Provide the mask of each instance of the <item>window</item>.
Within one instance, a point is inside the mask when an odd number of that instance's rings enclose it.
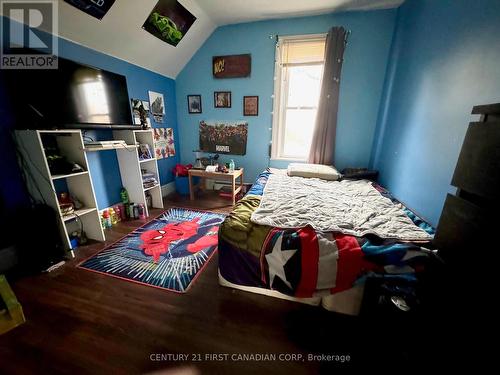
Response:
[[[271,159],[306,160],[308,156],[313,133],[319,100],[324,63],[325,39],[327,35],[311,35],[309,36],[279,37],[277,45],[276,56],[272,145]]]

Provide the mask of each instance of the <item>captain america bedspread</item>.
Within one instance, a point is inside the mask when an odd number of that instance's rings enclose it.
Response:
[[[244,198],[239,201],[222,225],[219,234],[219,270],[222,277],[229,282],[244,286],[257,287],[275,290],[290,296],[302,298],[329,295],[349,289],[370,275],[415,279],[415,273],[421,270],[429,252],[427,242],[405,242],[382,238],[372,235],[357,237],[335,232],[317,232],[309,227],[293,229],[283,229],[255,224],[250,219],[251,215],[258,207],[268,178],[271,172],[267,171],[261,174]],[[414,213],[391,196],[389,192],[374,183],[374,187],[384,196],[400,207],[416,225],[433,235],[434,229]]]

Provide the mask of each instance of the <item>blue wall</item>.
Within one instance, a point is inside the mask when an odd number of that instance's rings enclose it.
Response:
[[[148,100],[148,91],[155,91],[164,94],[166,116],[163,124],[156,124],[151,116],[152,125],[156,127],[172,127],[174,131],[175,147],[179,151],[179,138],[178,134],[175,89],[175,81],[171,79],[118,59],[59,38],[59,55],[65,58],[114,72],[126,76],[129,94],[129,98],[136,98]],[[23,185],[13,151],[12,143],[6,140],[9,130],[12,126],[12,114],[5,99],[8,95],[1,84],[1,74],[0,76],[0,116],[2,120],[0,124],[0,160],[2,160],[2,173],[0,173],[0,194],[14,207],[26,200]],[[120,201],[121,178],[119,172],[116,153],[112,151],[88,154],[93,182],[97,198],[98,207],[103,208]],[[170,170],[180,160],[177,156],[159,160],[160,180],[163,185],[174,180]],[[99,139],[111,139],[111,131],[99,131],[94,133]]]
[[[447,192],[453,192],[450,182],[469,121],[474,118],[470,114],[473,105],[500,102],[500,0],[440,0],[407,0],[398,12],[397,25],[384,96],[385,104],[381,106],[381,111],[371,164],[381,172],[381,182],[399,198],[434,224],[438,221]]]
[[[249,135],[246,155],[242,157],[234,156],[224,156],[224,160],[234,159],[237,165],[242,165],[246,171],[246,181],[250,182],[264,169],[270,165],[268,147],[271,139],[273,79],[276,38],[270,39],[270,35],[289,35],[323,33],[333,26],[342,26],[352,31],[346,51],[342,75],[336,156],[336,167],[341,168],[348,166],[368,166],[394,26],[396,10],[340,13],[320,16],[265,21],[225,26],[217,29],[197,52],[176,79],[178,121],[181,141],[181,162],[186,163],[193,162],[193,151],[199,147],[198,128],[199,120],[225,120],[229,121],[244,120],[249,123]],[[250,78],[228,79],[214,79],[212,75],[211,56],[250,53],[252,57],[252,72]],[[259,95],[259,116],[244,117],[242,113],[242,103],[244,95]],[[232,91],[232,109],[215,109],[213,102],[214,91]],[[203,114],[187,114],[187,94],[202,94]],[[283,166],[288,163],[271,162],[271,166]]]
[[[236,162],[247,169],[246,181],[251,181],[264,167],[285,165],[268,160],[268,147],[270,140],[275,41],[268,36],[326,32],[330,26],[343,26],[352,31],[346,51],[342,76],[336,158],[337,167],[370,165],[380,170],[380,181],[400,199],[436,225],[447,192],[453,191],[450,181],[468,123],[472,106],[500,101],[500,2],[495,0],[408,0],[397,10],[340,13],[320,16],[258,22],[220,27],[209,38],[174,81],[133,65],[61,39],[60,44],[61,56],[126,75],[128,81],[130,97],[148,98],[147,90],[164,92],[167,106],[166,126],[174,128],[177,150],[183,163],[193,162],[192,150],[198,149],[198,124],[200,120],[246,120],[249,124],[249,137],[246,157],[234,157]],[[8,135],[12,122],[12,115],[5,103],[8,96],[0,83],[0,158],[2,165],[0,176],[0,195],[13,207],[25,200],[24,190]],[[106,152],[100,155],[92,155],[93,176],[100,207],[104,207],[118,200],[119,181],[115,154]],[[218,80],[212,79],[211,64],[213,55],[252,53],[252,74],[250,78]],[[242,112],[243,95],[259,95],[259,117],[243,117]],[[232,91],[232,109],[217,109],[213,108],[213,91]],[[203,113],[199,115],[187,114],[187,94],[202,94]],[[170,169],[178,160],[179,156],[160,161],[162,185],[172,180]]]

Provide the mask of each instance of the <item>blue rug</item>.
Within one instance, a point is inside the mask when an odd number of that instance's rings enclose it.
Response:
[[[216,251],[218,242],[218,232],[220,225],[225,220],[225,215],[211,212],[197,211],[173,207],[155,219],[126,236],[80,264],[79,267],[92,271],[146,285],[182,293],[186,292],[192,283]]]

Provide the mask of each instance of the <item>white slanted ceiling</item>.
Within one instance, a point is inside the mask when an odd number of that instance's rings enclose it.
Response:
[[[117,0],[101,21],[60,0],[59,5],[59,36],[85,46],[140,66],[168,77],[175,78],[196,51],[210,35],[216,27],[215,23],[210,19],[194,0],[184,0],[178,1],[198,18],[176,47],[164,42],[141,28],[143,24],[156,4],[158,0]]]
[[[175,78],[195,53],[218,26],[229,24],[269,19],[324,14],[338,11],[365,10],[398,7],[405,0],[177,0],[197,18],[193,25],[176,47],[164,42],[142,29],[143,24],[156,4],[158,0],[117,0],[101,21],[68,4],[62,0],[58,0],[59,8],[59,36],[84,46],[129,62],[168,77]]]

